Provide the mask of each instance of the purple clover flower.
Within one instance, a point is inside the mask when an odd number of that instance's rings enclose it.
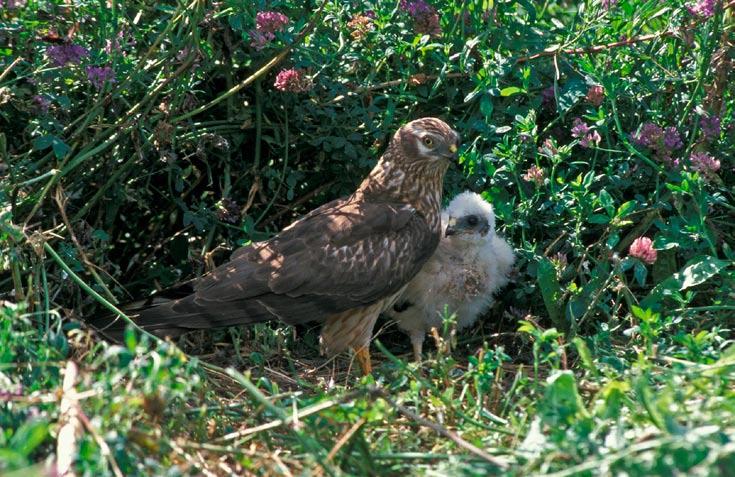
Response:
[[[544,170],[535,165],[533,165],[528,169],[526,173],[522,175],[523,179],[528,182],[532,182],[539,186],[543,185],[545,177]]]
[[[266,47],[275,37],[272,33],[266,34],[256,30],[251,30],[249,33],[251,40],[251,46],[259,51]]]
[[[649,148],[654,152],[656,158],[661,161],[672,166],[679,166],[679,160],[672,157],[673,152],[679,149],[684,145],[680,134],[677,128],[673,126],[664,128],[652,122],[647,122],[642,125],[638,132],[631,135],[631,139],[635,144]]]
[[[682,143],[681,137],[676,127],[671,126],[664,129],[663,136],[663,145],[666,150],[671,151],[677,150],[683,146],[683,141]]]
[[[592,131],[579,140],[579,144],[585,148],[589,148],[600,143],[601,139],[600,134],[596,131]]]
[[[27,1],[28,0],[0,0],[0,7],[3,7],[3,5],[9,10],[26,7]]]
[[[47,47],[46,54],[55,66],[62,67],[68,64],[78,65],[83,58],[89,56],[89,51],[85,48],[79,45],[73,44],[62,44],[60,45],[52,45]]]
[[[591,85],[588,89],[586,96],[586,100],[595,106],[600,106],[604,100],[605,92],[604,88],[600,85]]]
[[[553,257],[550,258],[552,262],[558,270],[563,271],[568,264],[568,258],[566,253],[560,251],[556,253]]]
[[[271,11],[264,11],[256,13],[256,29],[250,31],[249,33],[251,40],[251,46],[258,50],[262,50],[269,43],[275,39],[275,33],[282,31],[289,22],[289,18],[285,15],[279,12]]]
[[[36,107],[38,107],[40,111],[47,114],[51,105],[51,101],[45,97],[40,95],[36,95],[32,98]]]
[[[578,117],[575,118],[571,132],[572,137],[579,139],[579,144],[585,148],[589,148],[600,143],[601,138],[598,132],[592,129]]]
[[[720,161],[716,159],[711,155],[706,152],[695,152],[691,154],[690,159],[691,168],[705,176],[712,176],[720,169],[721,165]]]
[[[639,237],[634,240],[630,246],[629,251],[629,255],[639,259],[648,264],[653,264],[657,259],[657,252],[653,245],[653,241],[647,237]]]
[[[663,137],[664,132],[662,128],[656,124],[651,122],[648,122],[643,124],[639,131],[632,135],[633,142],[638,145],[652,148],[656,146]]]
[[[350,30],[350,34],[354,40],[360,40],[364,38],[368,33],[374,29],[374,24],[373,26],[372,20],[369,16],[357,14],[353,16],[347,25]]]
[[[619,0],[600,0],[600,4],[603,10],[608,10],[617,5],[618,1]]]
[[[107,82],[115,82],[115,74],[112,68],[108,66],[100,67],[93,66],[89,66],[86,70],[87,75],[88,79],[93,86],[98,90],[102,90]]]
[[[256,27],[257,31],[274,33],[282,30],[289,23],[289,19],[286,15],[279,12],[271,11],[265,11],[256,13]]]
[[[297,93],[309,91],[313,86],[312,80],[305,76],[302,71],[295,69],[285,69],[280,71],[275,80],[274,87],[278,90],[288,92],[293,92]]]
[[[425,0],[401,0],[400,4],[400,8],[408,12],[414,22],[414,28],[417,33],[422,34],[426,34],[432,36],[440,36],[442,32],[439,17],[435,8],[427,3]]]
[[[700,121],[700,126],[704,135],[707,140],[711,140],[719,138],[721,131],[721,121],[719,117],[715,115],[709,116],[703,116]]]
[[[590,130],[589,126],[585,123],[578,117],[574,119],[573,126],[571,132],[572,137],[576,138],[580,138],[585,136]]]
[[[688,6],[687,8],[692,15],[698,16],[704,18],[710,18],[714,15],[717,2],[716,0],[697,0],[697,2],[693,5]]]
[[[410,16],[414,17],[432,12],[433,8],[424,0],[401,0],[400,4],[400,8],[407,11]]]
[[[0,390],[0,402],[12,400],[14,397],[18,397],[23,396],[24,392],[23,386],[20,383],[15,385],[14,389],[11,389],[9,386]]]
[[[538,152],[542,155],[548,157],[554,157],[558,153],[558,149],[553,139],[547,138],[542,145],[538,147]]]
[[[556,108],[556,102],[554,86],[552,85],[542,90],[541,93],[542,107],[549,110],[552,110]]]
[[[104,50],[107,54],[111,54],[115,51],[122,51],[122,44],[124,40],[124,32],[121,30],[117,32],[114,38],[105,40],[105,45]]]

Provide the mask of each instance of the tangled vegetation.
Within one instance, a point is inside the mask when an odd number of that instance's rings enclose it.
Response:
[[[735,465],[735,349],[731,327],[735,314],[735,74],[735,2],[718,0],[545,0],[208,1],[0,0],[0,473],[10,476],[47,475],[54,466],[83,475],[402,475],[729,475]],[[130,329],[122,346],[107,344],[84,326],[84,317],[202,274],[225,260],[234,247],[269,237],[311,208],[353,191],[401,123],[422,116],[440,116],[462,133],[461,166],[451,171],[444,187],[448,198],[468,188],[494,204],[499,230],[517,250],[514,278],[486,318],[466,334],[455,335],[450,315],[422,364],[411,363],[409,341],[386,321],[374,345],[378,365],[372,377],[357,378],[346,355],[326,363],[319,355],[316,330],[264,325],[189,335],[175,343],[155,341]]]

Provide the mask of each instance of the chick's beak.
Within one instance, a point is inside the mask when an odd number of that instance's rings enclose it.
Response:
[[[457,221],[455,218],[451,217],[448,220],[447,225],[445,229],[445,237],[448,237],[456,234],[457,232]]]

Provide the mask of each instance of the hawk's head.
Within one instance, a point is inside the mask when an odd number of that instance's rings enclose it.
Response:
[[[440,163],[453,162],[456,158],[459,145],[459,134],[450,127],[443,121],[436,118],[428,117],[415,120],[405,125],[396,132],[393,140],[399,147],[399,160],[409,163],[430,161]]]
[[[455,197],[443,212],[444,235],[452,240],[456,240],[477,242],[491,239],[495,233],[495,216],[492,205],[487,202],[478,194],[467,191]]]

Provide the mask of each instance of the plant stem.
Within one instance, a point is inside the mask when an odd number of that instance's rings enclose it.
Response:
[[[43,248],[52,258],[72,279],[76,283],[86,292],[94,298],[99,303],[134,327],[143,334],[154,340],[155,342],[160,343],[161,339],[147,331],[139,327],[136,323],[117,307],[102,296],[81,279],[63,260],[47,242],[44,241]]]

